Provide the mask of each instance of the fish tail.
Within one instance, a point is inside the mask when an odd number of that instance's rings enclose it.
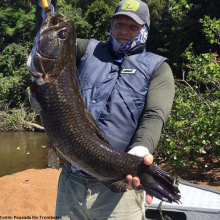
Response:
[[[51,144],[50,142],[47,146],[46,156],[46,160],[49,167],[59,170],[60,166],[60,163],[59,158],[56,151]]]
[[[174,202],[178,203],[180,199],[181,196],[180,196],[178,187],[174,185],[174,180],[167,172],[163,170],[160,167],[154,165],[148,166],[147,165],[147,169],[141,177],[140,176],[141,184],[146,192],[159,199],[170,203]]]
[[[157,178],[157,181],[161,183],[169,189],[171,189],[178,193],[179,193],[179,189],[178,188],[175,184],[175,180],[165,171],[159,167],[153,164],[149,167],[149,172],[156,180]]]

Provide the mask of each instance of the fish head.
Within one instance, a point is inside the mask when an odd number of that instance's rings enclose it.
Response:
[[[60,14],[56,14],[52,15],[49,11],[45,17],[43,21],[39,32],[35,40],[35,42],[28,60],[28,68],[31,73],[33,77],[34,81],[41,85],[45,83],[49,83],[53,81],[59,77],[62,73],[65,68],[68,68],[68,65],[74,65],[75,61],[75,46],[76,42],[75,31],[75,27],[73,21],[64,17],[64,16]]]

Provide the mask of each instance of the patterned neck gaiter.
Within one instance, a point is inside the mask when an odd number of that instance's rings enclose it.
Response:
[[[115,38],[113,37],[112,32],[112,26],[111,24],[110,33],[110,37],[108,43],[111,48],[112,48],[116,55],[116,56],[120,57],[124,57],[131,49],[141,44],[146,43],[148,35],[148,30],[146,26],[144,25],[137,36],[132,40],[129,42],[125,44],[121,44],[117,42]]]

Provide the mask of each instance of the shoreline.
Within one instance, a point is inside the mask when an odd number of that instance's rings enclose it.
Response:
[[[12,175],[7,175],[0,178],[0,219],[55,219],[55,208],[58,182],[61,169],[57,170],[50,168],[43,169],[28,169],[24,171],[19,172]],[[205,182],[197,182],[196,184],[200,185],[217,190],[220,190],[219,184],[215,185],[216,184],[210,185]]]

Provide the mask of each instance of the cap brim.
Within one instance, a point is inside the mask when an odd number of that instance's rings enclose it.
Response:
[[[140,17],[135,14],[131,12],[119,12],[115,14],[110,18],[114,18],[119,15],[125,15],[130,17],[139,24],[142,25],[146,24],[145,23]]]

